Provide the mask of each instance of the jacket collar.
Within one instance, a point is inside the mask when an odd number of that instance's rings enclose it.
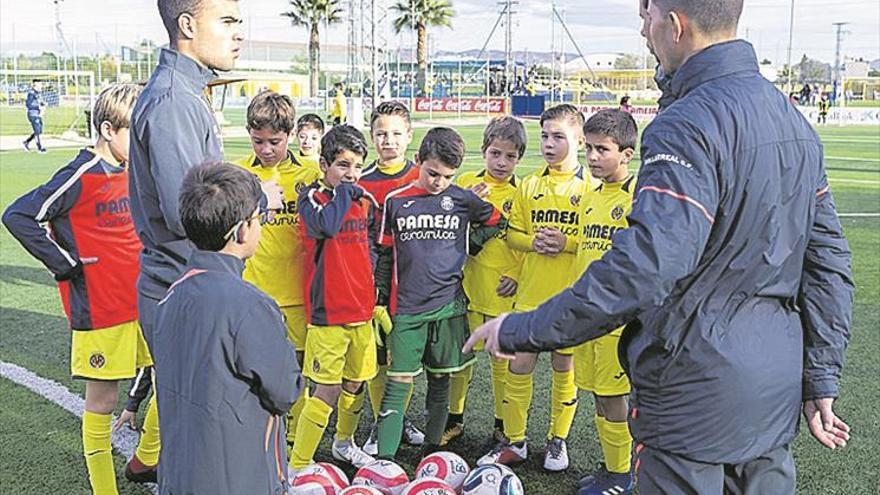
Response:
[[[217,78],[217,74],[212,70],[200,65],[193,59],[175,50],[166,48],[162,48],[159,57],[159,66],[164,66],[183,76],[184,80],[189,83],[192,88],[198,92],[202,92],[207,87],[208,83]]]
[[[244,261],[234,256],[222,253],[196,249],[192,254],[189,260],[189,267],[193,269],[229,273],[241,277],[245,265]]]
[[[663,91],[660,102],[662,108],[681,98],[697,87],[709,81],[740,72],[758,72],[758,65],[754,49],[751,44],[743,40],[732,40],[707,47],[689,58],[676,72],[668,76],[668,82],[662,79],[657,81],[666,87],[659,88]]]

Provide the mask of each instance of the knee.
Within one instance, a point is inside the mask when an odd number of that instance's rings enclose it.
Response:
[[[572,370],[573,360],[573,356],[554,352],[551,358],[551,364],[554,371],[561,372],[566,372]]]
[[[343,381],[342,388],[347,392],[353,395],[358,395],[362,393],[364,389],[364,382],[357,382]]]

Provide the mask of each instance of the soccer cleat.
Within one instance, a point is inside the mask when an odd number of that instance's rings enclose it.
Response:
[[[38,153],[41,154],[45,154],[49,151],[45,148],[40,148],[39,150],[38,148]]]
[[[592,483],[581,487],[580,485],[576,495],[630,495],[634,487],[634,478],[632,472],[622,473],[613,473],[609,472],[603,468],[595,473],[594,478]]]
[[[358,469],[366,465],[375,461],[375,458],[367,453],[355,444],[353,440],[349,439],[344,441],[340,441],[334,440],[331,448],[331,452],[334,459],[347,463]]]
[[[157,483],[157,466],[148,466],[141,462],[137,455],[133,455],[125,467],[124,475],[129,481],[137,483]]]
[[[494,449],[489,453],[477,460],[477,465],[501,464],[506,465],[515,465],[524,462],[527,457],[527,442],[524,440],[511,444],[507,442],[502,442],[496,445]]]
[[[567,446],[565,440],[559,437],[555,437],[548,441],[545,450],[544,469],[553,472],[558,472],[566,470],[569,466],[569,457],[567,453]]]
[[[29,148],[30,142],[26,140],[21,142],[24,149],[25,150],[29,152],[31,151],[30,146]]]
[[[376,456],[378,453],[378,431],[377,424],[374,423],[371,427],[367,441],[363,444],[362,449],[365,453],[372,456]]]
[[[408,417],[404,417],[404,424],[403,439],[405,443],[415,446],[419,446],[423,444],[425,440],[425,436],[423,432],[417,428],[413,422]]]
[[[496,426],[493,431],[491,438],[497,444],[505,441],[508,439],[504,433],[503,428]]]
[[[598,475],[602,472],[607,472],[604,462],[598,463],[595,471],[591,473],[585,475],[579,480],[577,484],[577,488],[582,488],[592,484],[595,480]]]
[[[463,423],[457,422],[448,422],[445,430],[440,439],[439,446],[445,446],[462,435],[464,427]]]

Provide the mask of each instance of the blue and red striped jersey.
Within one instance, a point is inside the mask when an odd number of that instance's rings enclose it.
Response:
[[[339,325],[369,321],[372,317],[376,294],[373,271],[376,254],[376,241],[378,230],[376,224],[376,200],[358,185],[343,183],[331,190],[320,181],[312,184],[299,196],[298,207],[303,243],[306,251],[305,262],[305,307],[308,320],[313,325]]]
[[[383,232],[380,238],[380,245],[393,247],[393,261],[391,290],[389,306],[392,314],[416,314],[434,310],[452,301],[462,293],[462,270],[468,255],[468,238],[471,226],[477,224],[487,227],[497,227],[501,219],[501,214],[491,203],[484,201],[471,191],[452,185],[441,193],[434,195],[413,183],[388,193],[386,200],[382,223]]]
[[[407,161],[402,170],[395,174],[389,175],[382,171],[376,162],[366,168],[358,184],[371,194],[378,204],[379,208],[378,215],[381,220],[381,211],[385,204],[386,196],[392,191],[409,184],[417,180],[419,176],[419,172],[420,168],[413,161]]]
[[[3,223],[28,252],[44,264],[57,278],[64,309],[72,329],[81,330],[104,328],[137,319],[136,290],[141,246],[131,219],[127,169],[107,163],[88,149],[82,149],[74,160],[63,167],[45,184],[20,197],[7,208],[3,215]],[[82,259],[95,258],[96,262],[83,265]]]

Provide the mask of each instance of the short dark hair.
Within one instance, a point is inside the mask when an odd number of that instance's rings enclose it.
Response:
[[[319,115],[312,113],[308,113],[303,115],[297,120],[296,125],[296,133],[300,132],[304,128],[308,126],[313,127],[323,133],[325,126],[324,122]]]
[[[610,137],[618,146],[620,151],[629,148],[635,150],[637,145],[638,133],[636,122],[630,113],[616,109],[606,109],[598,112],[589,118],[585,123],[583,128],[584,134],[595,134]]]
[[[743,0],[650,0],[663,12],[675,11],[683,14],[693,21],[703,33],[715,33],[731,31],[736,29],[743,9]]]
[[[251,101],[247,109],[246,126],[248,130],[260,130],[268,127],[275,132],[282,132],[290,134],[294,127],[295,111],[295,105],[290,97],[270,90],[266,90],[256,95]]]
[[[481,151],[484,153],[494,140],[503,140],[513,143],[517,148],[518,152],[518,156],[521,160],[525,152],[527,144],[527,134],[524,126],[522,122],[514,117],[510,116],[499,116],[491,119],[484,131]]]
[[[365,137],[361,131],[351,125],[343,124],[332,127],[321,139],[321,157],[326,161],[327,165],[332,164],[338,154],[344,151],[350,151],[359,155],[366,159],[368,152],[368,148]]]
[[[214,162],[191,168],[184,178],[179,198],[179,209],[180,219],[187,237],[201,250],[219,251],[228,243],[230,231],[240,222],[248,221],[258,206],[262,195],[259,181],[255,175],[244,169],[229,163]]]
[[[371,115],[370,122],[370,128],[372,130],[376,121],[380,116],[387,115],[395,115],[404,119],[408,127],[410,127],[411,123],[410,113],[407,107],[402,103],[397,101],[385,101],[376,106]]]
[[[178,20],[181,14],[188,13],[195,16],[201,8],[204,0],[158,0],[158,8],[160,16],[171,41],[176,41],[178,34]]]
[[[561,104],[547,109],[541,114],[539,123],[542,127],[545,122],[555,120],[565,119],[574,124],[579,129],[583,127],[584,123],[584,116],[574,105],[568,104]]]
[[[418,161],[422,162],[429,159],[435,159],[447,166],[451,168],[457,168],[462,164],[465,153],[465,144],[461,136],[453,129],[446,127],[436,127],[429,130],[422,140],[418,152]]]

